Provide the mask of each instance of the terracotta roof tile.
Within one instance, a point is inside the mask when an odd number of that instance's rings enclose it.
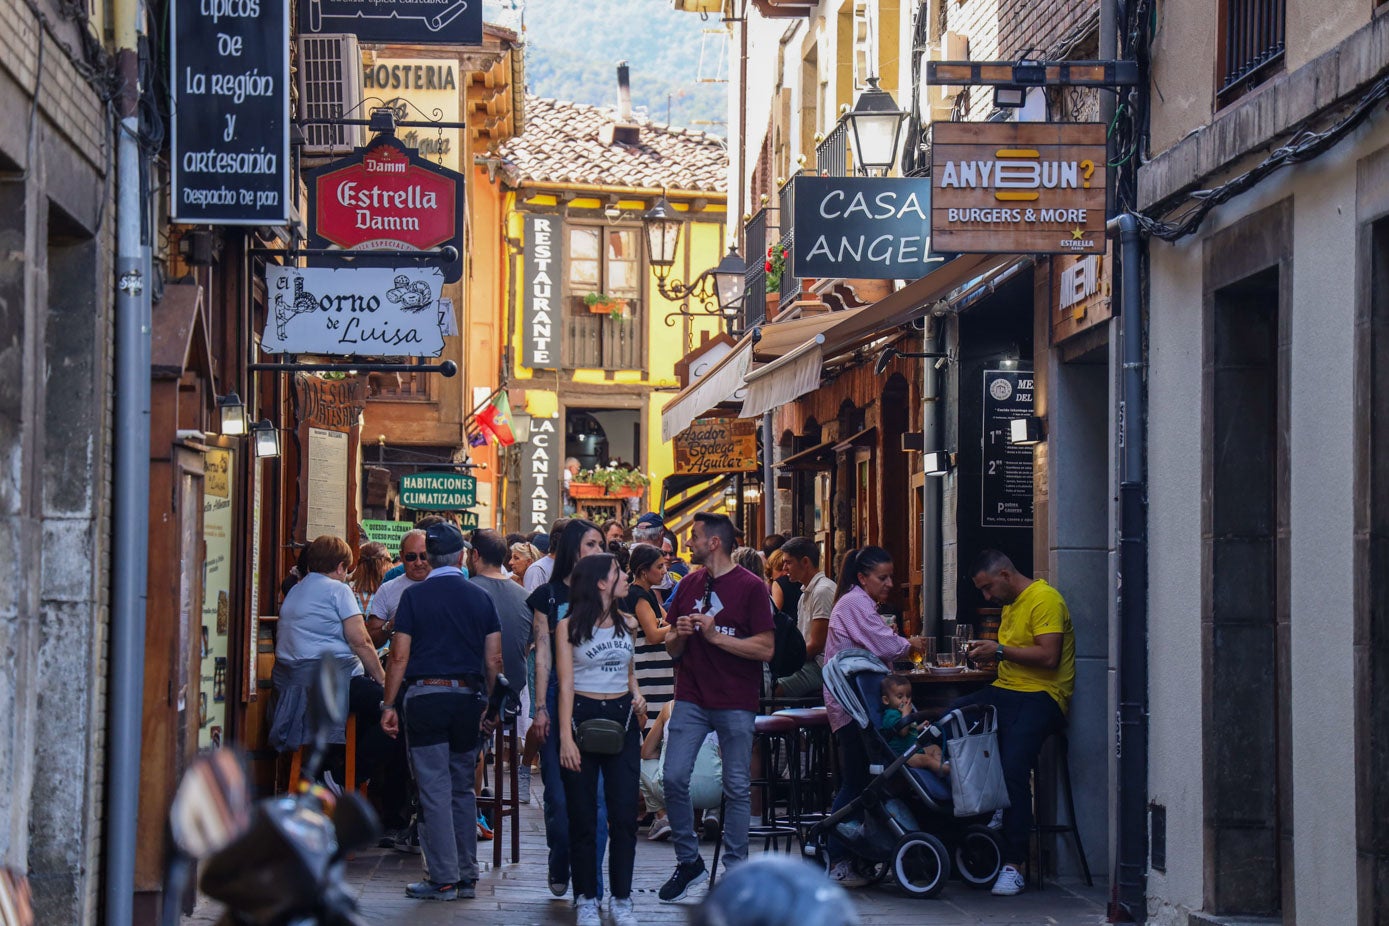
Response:
[[[728,156],[725,141],[716,135],[635,119],[641,128],[640,145],[603,144],[599,135],[600,127],[616,122],[615,110],[527,95],[525,130],[500,148],[500,156],[514,168],[522,181],[569,183],[727,193]]]

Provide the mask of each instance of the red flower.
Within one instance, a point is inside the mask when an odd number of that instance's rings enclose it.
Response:
[[[765,262],[764,269],[769,272],[773,269],[771,260]]]

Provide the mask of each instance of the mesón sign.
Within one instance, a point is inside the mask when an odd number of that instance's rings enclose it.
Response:
[[[997,123],[943,122],[932,125],[931,240],[937,250],[955,253],[1101,253],[1105,250],[1106,143],[1103,123]]]

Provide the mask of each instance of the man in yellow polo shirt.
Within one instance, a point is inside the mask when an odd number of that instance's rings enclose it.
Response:
[[[968,652],[971,659],[997,659],[998,677],[992,686],[959,700],[951,707],[984,703],[996,708],[1000,757],[1011,806],[1003,812],[1004,867],[992,890],[995,895],[1020,894],[1025,884],[1019,869],[1027,855],[1032,819],[1030,771],[1046,738],[1065,727],[1065,717],[1074,688],[1074,631],[1063,596],[1044,581],[1020,574],[1008,556],[996,550],[985,550],[977,557],[971,573],[974,584],[988,600],[1003,606],[997,641],[979,641]]]

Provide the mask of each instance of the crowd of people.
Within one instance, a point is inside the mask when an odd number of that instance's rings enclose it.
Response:
[[[579,926],[597,926],[605,887],[617,926],[637,923],[631,885],[642,814],[648,818],[646,838],[673,843],[673,871],[657,893],[661,902],[678,902],[709,874],[699,849],[700,836],[722,839],[725,864],[733,868],[747,859],[755,717],[769,698],[823,699],[840,758],[835,810],[861,795],[869,780],[869,756],[848,711],[825,683],[825,661],[846,650],[865,650],[889,666],[927,648],[925,637],[903,635],[883,613],[895,581],[892,554],[871,544],[845,553],[833,580],[826,574],[820,545],[808,537],[767,537],[761,550],[748,547],[727,515],[695,514],[684,562],[677,536],[650,512],[631,526],[561,517],[546,534],[464,533],[443,517],[424,518],[400,540],[397,565],[382,543],[366,543],[355,554],[341,537],[317,537],[302,550],[278,620],[271,745],[285,752],[307,740],[307,689],[320,656],[339,661],[358,726],[358,762],[396,848],[423,853],[427,875],[406,888],[412,898],[449,900],[475,896],[477,838],[491,836],[477,810],[481,755],[494,728],[484,705],[502,676],[519,698],[518,798],[529,802],[534,763],[542,780],[549,888],[557,898],[572,894]],[[1046,736],[1062,728],[1074,683],[1074,638],[1065,602],[1046,582],[1023,575],[1002,552],[984,551],[973,566],[974,585],[1003,611],[997,639],[973,642],[970,657],[998,662],[995,682],[959,702],[992,704],[998,719],[1001,760],[1010,803],[1000,822],[1007,856],[993,893],[1018,894],[1031,824],[1030,770]],[[882,683],[883,736],[898,753],[910,749],[917,731],[909,678],[893,675]],[[847,888],[866,884],[833,836],[829,842],[830,879]],[[913,755],[911,765],[947,779],[951,773],[948,756],[934,747]]]

